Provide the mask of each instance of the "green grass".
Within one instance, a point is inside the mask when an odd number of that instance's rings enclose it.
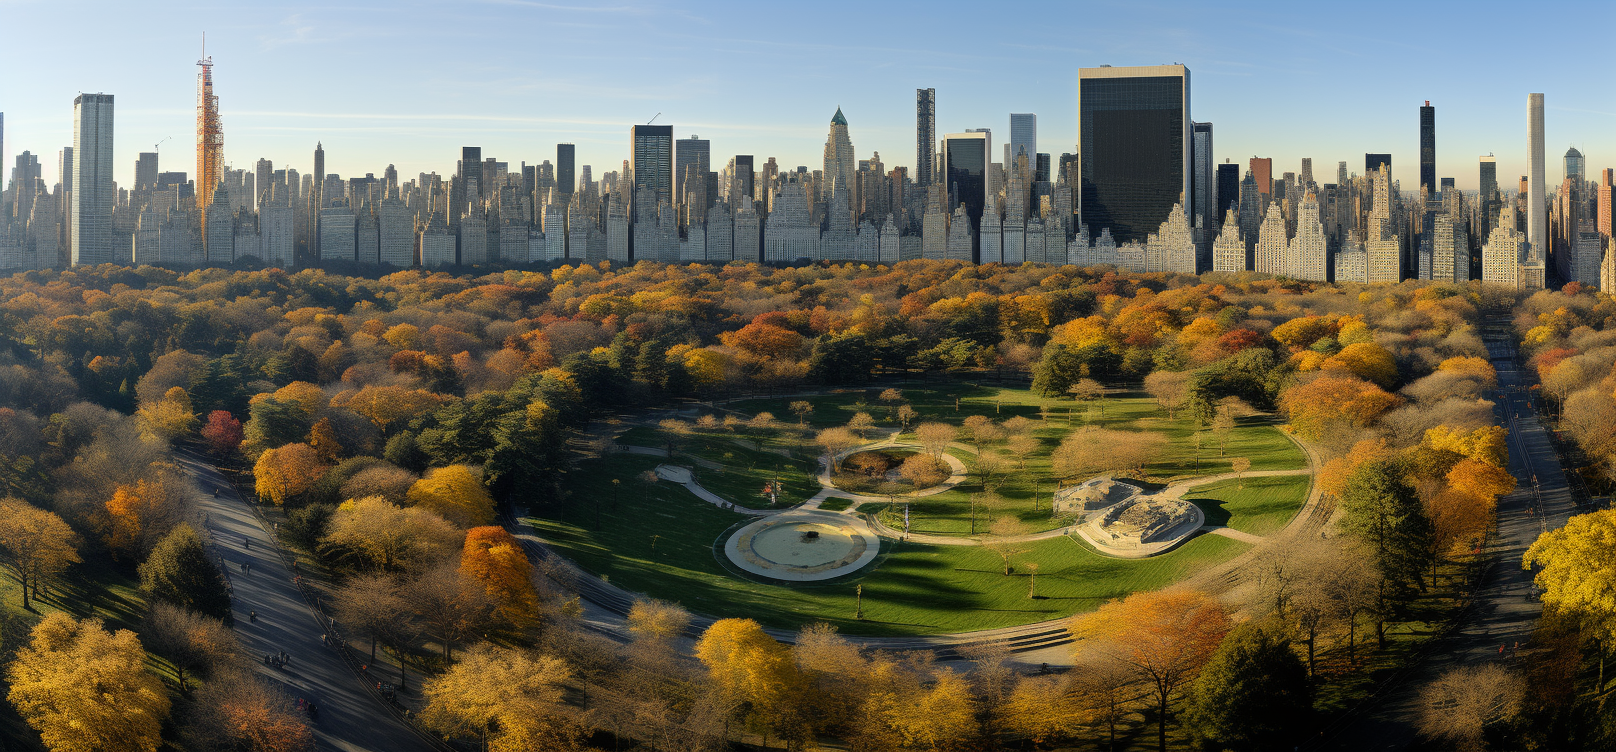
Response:
[[[721,430],[712,432],[699,432],[679,442],[672,463],[695,467],[699,484],[716,494],[741,506],[761,509],[770,506],[761,494],[763,486],[778,477],[782,486],[779,496],[782,507],[797,504],[817,494],[821,487],[817,480],[818,465],[816,460],[742,446],[733,435]],[[618,444],[665,448],[665,432],[652,427],[635,427],[618,437]],[[749,434],[741,438],[755,442],[764,441],[764,446],[782,446],[781,442]],[[687,459],[692,456],[722,465],[721,469],[704,468]]]
[[[848,509],[852,503],[851,499],[839,497],[830,497],[821,501],[819,508],[826,511],[842,511]]]
[[[1248,545],[1219,536],[1201,536],[1167,555],[1141,560],[1105,558],[1073,539],[1061,537],[1029,544],[1012,556],[1015,574],[1004,576],[1000,557],[987,548],[883,542],[883,558],[859,575],[825,584],[780,585],[759,583],[733,575],[714,555],[714,543],[743,517],[699,502],[678,486],[626,480],[613,509],[609,479],[630,477],[658,463],[655,457],[617,455],[584,463],[571,474],[573,493],[567,509],[550,510],[531,522],[559,552],[623,588],[680,603],[693,611],[719,617],[750,617],[770,626],[793,629],[817,621],[832,622],[848,633],[871,635],[933,634],[1003,627],[1053,619],[1093,609],[1107,600],[1142,590],[1158,589],[1245,550]],[[1038,563],[1037,598],[1028,598],[1028,561]],[[854,620],[856,585],[863,585],[864,621]],[[600,529],[596,531],[596,505],[600,507]]]
[[[1312,480],[1309,476],[1266,476],[1224,481],[1191,489],[1184,497],[1196,504],[1205,512],[1208,525],[1223,526],[1254,535],[1265,536],[1278,532],[1293,518],[1306,501]]]

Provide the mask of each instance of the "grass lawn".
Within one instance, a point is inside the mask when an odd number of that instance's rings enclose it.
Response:
[[[774,627],[793,628],[826,620],[855,635],[902,635],[959,632],[1031,623],[1091,610],[1109,599],[1166,586],[1212,564],[1229,559],[1248,546],[1221,536],[1202,536],[1166,555],[1138,561],[1103,557],[1077,541],[1062,537],[1029,544],[1011,557],[1016,572],[1006,577],[1001,558],[988,548],[886,542],[876,568],[854,577],[825,584],[791,585],[762,584],[732,575],[714,556],[714,542],[743,517],[700,502],[674,484],[628,481],[612,509],[610,478],[630,477],[657,464],[656,457],[618,455],[582,464],[570,474],[571,500],[567,509],[547,510],[531,522],[559,552],[626,589],[677,602],[694,611],[718,617],[745,616]],[[1037,598],[1029,597],[1028,561],[1038,563]],[[863,585],[864,621],[855,620],[855,585]]]
[[[820,490],[817,461],[744,446],[736,441],[736,437],[724,431],[698,432],[680,443],[671,462],[694,467],[700,484],[714,493],[741,506],[761,509],[770,506],[760,491],[778,475],[782,487],[778,495],[782,506],[794,505],[810,498]],[[618,438],[618,444],[665,448],[664,432],[657,428],[635,427]],[[723,465],[722,469],[703,468],[688,460],[689,455]],[[760,437],[748,435],[744,439],[756,442]],[[777,446],[773,441],[764,446]]]
[[[1266,476],[1224,481],[1191,489],[1184,497],[1198,505],[1206,514],[1207,524],[1226,526],[1238,531],[1260,536],[1270,535],[1282,529],[1295,515],[1305,503],[1311,484],[1310,476]]]

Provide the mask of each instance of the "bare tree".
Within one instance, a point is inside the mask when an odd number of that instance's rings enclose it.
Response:
[[[1007,448],[1016,459],[1019,469],[1026,470],[1026,459],[1036,452],[1041,446],[1041,441],[1029,433],[1016,433],[1010,437],[1006,444]]]
[[[167,660],[174,670],[176,681],[182,691],[189,691],[188,675],[211,675],[216,670],[228,664],[235,653],[235,638],[221,621],[162,601],[155,601],[141,631],[141,639],[146,648]]]
[[[479,582],[462,574],[455,563],[449,562],[426,571],[405,586],[402,594],[414,614],[420,618],[428,633],[440,641],[445,660],[451,659],[454,643],[466,640],[486,630],[494,618],[495,604],[484,587]]]
[[[1145,377],[1144,384],[1146,391],[1152,395],[1160,406],[1167,411],[1170,419],[1174,418],[1176,413],[1188,400],[1190,374],[1186,372],[1156,371]]]
[[[1513,719],[1521,709],[1526,684],[1518,674],[1498,664],[1488,663],[1456,667],[1447,671],[1421,690],[1417,725],[1422,734],[1430,738],[1448,741],[1464,752],[1481,752],[1487,749],[1486,731]]]
[[[1008,514],[995,519],[988,528],[989,536],[983,544],[1001,558],[1003,575],[1008,576],[1012,573],[1011,561],[1012,557],[1026,551],[1025,542],[1017,540],[1030,532],[1030,528],[1017,517]]]
[[[391,577],[384,575],[358,575],[350,578],[336,593],[336,619],[346,627],[370,639],[370,661],[374,662],[377,643],[390,624],[405,617],[408,611],[408,604],[398,593],[396,585]]]
[[[918,425],[915,431],[916,438],[926,452],[938,460],[949,444],[955,440],[957,433],[955,427],[947,423],[929,422]]]
[[[834,427],[820,430],[816,435],[815,439],[817,444],[824,449],[827,467],[833,474],[839,471],[842,453],[857,446],[862,442],[849,428]]]
[[[181,720],[180,733],[190,749],[237,750],[244,752],[301,752],[314,749],[313,736],[305,721],[287,696],[250,672],[235,670],[206,683]]]

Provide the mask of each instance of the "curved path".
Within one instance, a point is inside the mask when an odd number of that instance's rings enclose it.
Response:
[[[294,698],[308,699],[316,704],[319,716],[311,724],[318,750],[349,752],[424,752],[442,749],[400,719],[360,682],[336,650],[321,643],[325,630],[294,582],[291,574],[276,551],[275,542],[230,482],[204,458],[182,448],[175,459],[194,478],[202,492],[198,507],[206,513],[205,534],[211,536],[213,549],[224,557],[233,592],[234,630],[243,652],[256,672]],[[263,663],[264,654],[287,651],[292,658],[286,668],[273,668]],[[257,611],[257,621],[249,619],[249,611]],[[250,563],[250,571],[242,572],[242,563]]]

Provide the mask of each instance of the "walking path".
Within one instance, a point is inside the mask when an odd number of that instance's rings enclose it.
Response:
[[[1481,585],[1455,629],[1427,646],[1423,657],[1386,682],[1364,706],[1325,731],[1323,740],[1310,749],[1348,752],[1410,749],[1416,741],[1417,694],[1420,687],[1448,670],[1462,665],[1496,661],[1515,662],[1535,651],[1527,642],[1543,608],[1535,597],[1531,573],[1522,569],[1522,555],[1543,531],[1560,528],[1576,510],[1565,473],[1529,394],[1530,378],[1518,368],[1512,332],[1506,324],[1487,331],[1486,344],[1499,381],[1496,410],[1501,423],[1509,429],[1509,470],[1518,479],[1517,489],[1497,501],[1497,536],[1487,545],[1487,566]]]
[[[205,458],[181,449],[176,458],[202,489],[199,508],[206,513],[205,534],[211,537],[214,550],[223,556],[233,592],[234,632],[256,672],[294,698],[306,699],[316,704],[319,715],[310,722],[318,750],[349,752],[424,752],[440,748],[401,720],[360,682],[336,650],[321,643],[326,630],[293,581],[293,575],[276,551],[276,543],[234,488]],[[284,651],[292,657],[284,669],[265,665],[263,656]],[[248,612],[257,611],[256,621]]]

